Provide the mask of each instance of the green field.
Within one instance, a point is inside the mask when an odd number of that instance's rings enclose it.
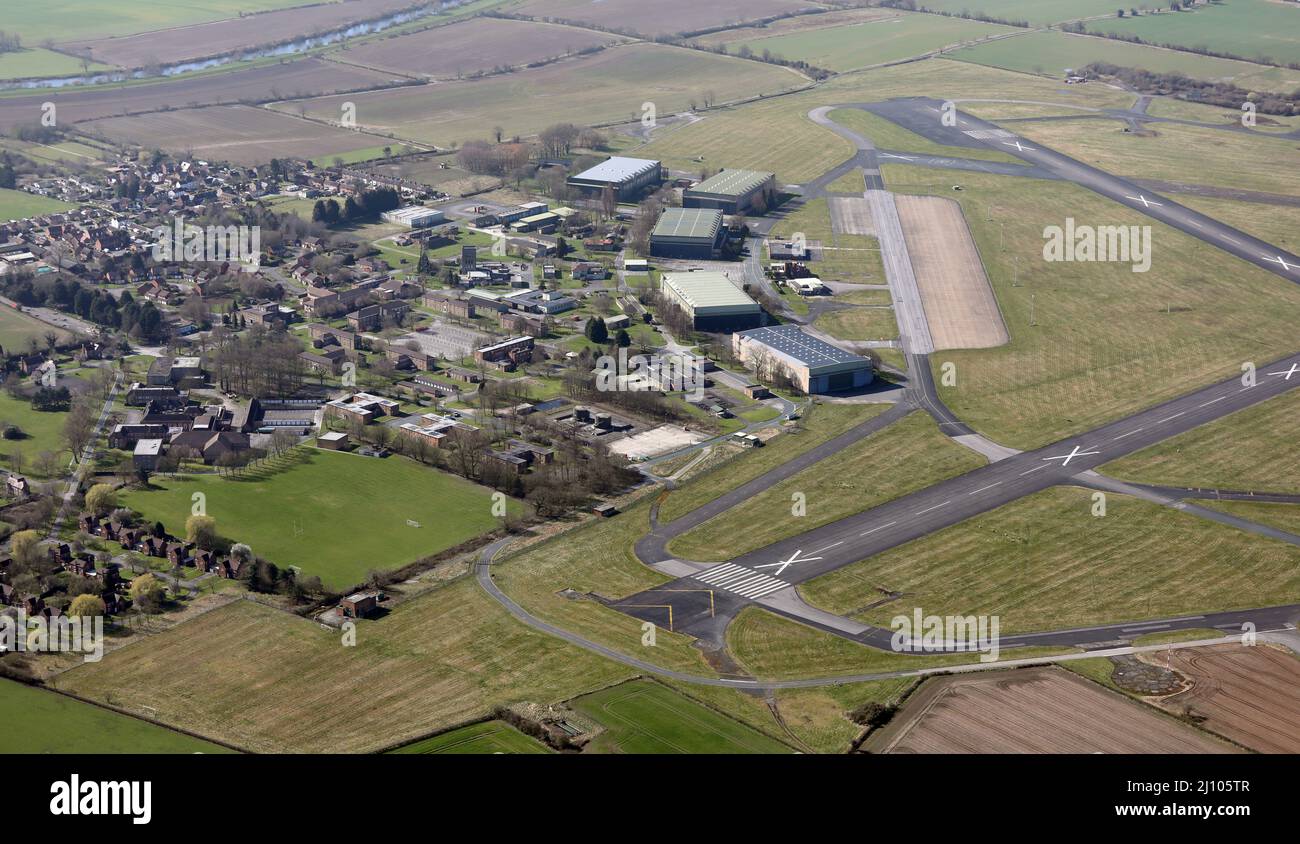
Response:
[[[1138,68],[1157,73],[1180,73],[1200,79],[1238,79],[1250,76],[1266,69],[1256,64],[1210,57],[1102,38],[1051,31],[1040,31],[957,50],[951,54],[951,58],[1023,72],[1060,78],[1068,70],[1081,68],[1093,62],[1103,62],[1125,67]]]
[[[1188,194],[1179,194],[1175,197],[1179,203],[1288,251],[1300,254],[1300,207],[1202,197]]]
[[[63,440],[63,428],[70,413],[63,411],[38,411],[32,408],[30,400],[23,398],[16,399],[6,394],[0,394],[0,427],[11,424],[19,427],[25,435],[23,439],[11,440],[0,439],[0,458],[7,468],[13,469],[15,456],[21,455],[23,473],[39,476],[36,465],[36,459],[42,452],[49,451],[61,456],[60,467],[64,458],[69,456]]]
[[[391,752],[397,754],[544,754],[549,751],[545,746],[502,721],[490,721],[464,727],[406,745]]]
[[[1117,7],[1111,0],[924,0],[917,4],[935,11],[953,13],[979,13],[993,18],[1015,21],[1025,21],[1036,25],[1060,23],[1085,17],[1114,14]]]
[[[957,385],[939,388],[942,397],[958,416],[998,442],[1018,448],[1038,447],[1238,373],[1240,360],[1270,361],[1295,350],[1295,326],[1300,319],[1300,289],[1191,237],[1076,186],[1057,182],[966,173],[959,176],[963,191],[952,192],[953,174],[905,165],[884,166],[886,184],[898,192],[949,196],[961,203],[1011,335],[1011,343],[995,349],[944,352],[931,357],[936,370],[946,361],[956,365]],[[1124,263],[1046,262],[1043,257],[1043,227],[1049,224],[1064,225],[1068,216],[1095,225],[1151,225],[1152,262],[1148,272],[1136,273]]]
[[[1209,5],[1200,5],[1190,10],[1090,22],[1086,24],[1087,31],[1137,36],[1149,43],[1173,45],[1186,48],[1201,47],[1251,60],[1259,60],[1274,64],[1300,63],[1300,10],[1295,4],[1268,0],[1223,0]]]
[[[1300,415],[1300,390],[1293,390],[1256,406],[1241,411],[1105,465],[1100,469],[1106,474],[1129,481],[1187,487],[1217,488],[1226,490],[1300,493],[1300,440],[1295,436],[1296,420]],[[1266,377],[1267,366],[1258,377]]]
[[[0,78],[5,80],[65,76],[80,76],[83,72],[81,59],[46,49],[28,47],[16,52],[0,53]],[[91,71],[105,70],[107,66],[92,61],[88,66]]]
[[[640,754],[770,754],[791,752],[790,748],[771,738],[652,681],[637,680],[586,695],[569,702],[574,709],[602,724],[606,729],[589,746],[586,752]]]
[[[630,677],[633,671],[521,625],[471,580],[464,578],[398,604],[382,619],[358,622],[355,647],[343,647],[338,630],[326,630],[313,621],[251,601],[237,600],[149,638],[149,642],[108,653],[100,663],[80,665],[58,676],[55,684],[96,700],[110,699],[131,712],[152,706],[158,719],[258,752],[367,753],[423,738],[439,730],[488,716],[494,706],[522,701],[551,705]]]
[[[46,348],[45,335],[50,332],[56,333],[61,342],[68,339],[71,335],[63,329],[44,322],[9,306],[0,306],[0,347],[9,355],[28,352],[31,339],[36,340],[40,348]]]
[[[130,492],[123,504],[140,512],[148,522],[161,521],[174,532],[181,531],[191,510],[191,495],[204,492],[208,514],[215,518],[219,533],[230,540],[248,543],[256,553],[282,567],[293,565],[321,578],[328,587],[342,589],[360,582],[371,570],[390,570],[464,542],[497,526],[488,489],[399,457],[380,459],[301,448],[284,470],[253,471],[244,479],[228,479],[213,475],[153,480],[154,490]]]
[[[851,341],[897,339],[899,334],[895,313],[892,307],[855,307],[821,314],[815,321],[815,326],[842,340]]]
[[[767,51],[780,58],[807,62],[813,66],[840,72],[896,61],[933,52],[957,44],[1016,32],[1014,28],[956,18],[919,14],[901,14],[837,26],[727,42],[728,51],[734,53],[743,45],[760,54]]]
[[[0,679],[0,723],[7,725],[0,733],[0,754],[150,754],[173,753],[229,753],[227,748],[46,690],[24,685],[10,680]]]
[[[4,221],[21,219],[68,210],[76,206],[22,191],[0,188],[0,220]]]
[[[808,81],[802,76],[782,68],[663,45],[641,43],[611,48],[579,60],[478,80],[278,103],[273,108],[296,116],[303,107],[307,117],[337,122],[343,101],[356,102],[358,125],[405,139],[447,146],[489,136],[494,126],[501,126],[506,136],[527,136],[561,120],[581,124],[641,120],[643,102],[653,102],[660,117],[704,104],[706,98],[720,102],[800,87]]]
[[[5,11],[3,28],[21,35],[25,44],[32,45],[51,39],[58,42],[106,36],[116,36],[237,17],[244,13],[308,5],[312,0],[154,0],[150,2],[123,2],[119,0],[48,0],[36,5],[9,4]]]
[[[1197,503],[1208,508],[1295,534],[1300,536],[1300,505],[1292,504],[1263,503],[1248,501],[1237,501],[1198,501]]]
[[[724,561],[794,535],[871,508],[892,499],[984,465],[986,460],[941,434],[929,415],[917,411],[835,454],[833,468],[824,463],[815,464],[672,540],[668,547],[675,557],[700,561]],[[792,516],[792,500],[797,492],[804,496],[806,515]]]
[[[893,616],[921,606],[927,615],[998,615],[1002,635],[1294,602],[1300,598],[1300,549],[1169,508],[1120,495],[1108,494],[1106,516],[1092,516],[1092,491],[1073,487],[1054,487],[939,532],[802,584],[799,591],[814,605],[885,627]],[[883,590],[902,592],[906,598],[866,610],[861,608],[879,599]]]

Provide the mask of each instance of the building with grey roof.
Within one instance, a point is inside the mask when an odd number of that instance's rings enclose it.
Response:
[[[738,332],[732,338],[734,353],[743,364],[755,371],[760,380],[771,382],[786,376],[806,394],[834,392],[856,389],[869,385],[874,380],[874,367],[869,359],[843,350],[831,344],[805,333],[797,325],[775,325]]]
[[[695,329],[706,331],[731,331],[759,326],[763,320],[763,311],[759,304],[721,272],[684,272],[661,275],[660,289],[668,301],[684,310],[691,318]]]
[[[725,169],[717,174],[684,191],[682,203],[685,208],[705,208],[716,209],[729,214],[751,212],[763,213],[772,205],[776,195],[775,173],[737,169]]]
[[[652,256],[662,257],[705,260],[715,257],[725,236],[722,212],[715,209],[666,208],[660,217],[650,235],[650,252]]]
[[[663,168],[660,161],[614,156],[598,165],[569,178],[568,184],[589,194],[598,195],[608,187],[613,189],[618,199],[632,199],[651,187],[656,187],[663,182]]]

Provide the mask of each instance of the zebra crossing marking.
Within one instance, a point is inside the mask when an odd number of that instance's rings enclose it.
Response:
[[[751,599],[757,599],[790,586],[790,583],[743,566],[727,563],[697,574],[693,578],[714,587]]]

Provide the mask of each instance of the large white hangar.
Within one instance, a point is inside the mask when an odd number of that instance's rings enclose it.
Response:
[[[737,332],[733,337],[733,350],[740,361],[757,372],[760,378],[769,381],[784,371],[799,388],[808,394],[836,392],[866,387],[874,380],[874,367],[869,359],[846,351],[805,333],[796,325],[775,325]]]

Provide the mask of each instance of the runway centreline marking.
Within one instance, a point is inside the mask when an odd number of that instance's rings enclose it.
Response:
[[[864,532],[860,533],[859,536],[865,536],[872,533],[879,531],[897,524],[896,520]]]
[[[1221,396],[1211,400],[1198,405],[1198,408],[1203,408],[1210,405],[1214,404],[1227,398],[1227,396]]]
[[[1043,464],[1020,474],[1021,477],[1043,469],[1048,468],[1047,464]]]
[[[968,494],[969,495],[974,495],[1000,485],[1003,482],[999,481],[980,488]]]
[[[1162,424],[1164,423],[1180,417],[1187,413],[1183,411],[1170,416],[1160,420],[1155,424]]]
[[[927,513],[941,508],[952,502],[950,500],[918,512],[913,515],[923,515]]]
[[[1145,430],[1145,428],[1139,428],[1114,438],[1112,441],[1117,441]]]

